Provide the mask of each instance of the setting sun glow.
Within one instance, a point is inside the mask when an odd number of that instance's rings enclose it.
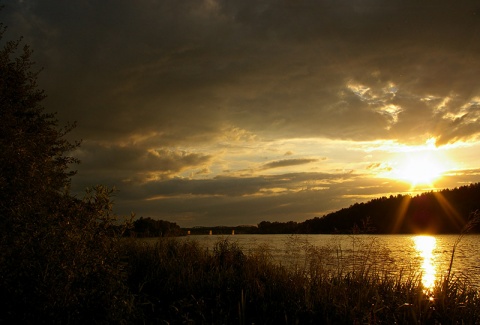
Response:
[[[396,178],[409,182],[413,186],[421,184],[426,184],[431,185],[434,181],[442,176],[442,173],[446,171],[446,167],[438,159],[433,153],[427,152],[423,153],[411,153],[401,160],[400,160],[396,170]]]
[[[435,139],[431,139],[423,146],[404,148],[391,163],[390,177],[409,183],[413,187],[420,185],[424,185],[433,186],[435,181],[441,178],[446,171],[451,167],[449,161],[444,152],[435,147]]]

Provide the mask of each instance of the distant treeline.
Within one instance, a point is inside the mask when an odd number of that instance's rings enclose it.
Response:
[[[167,221],[161,220],[155,220],[149,217],[145,218],[141,217],[133,222],[132,227],[125,232],[125,236],[134,237],[167,237],[184,235],[183,230],[175,223]]]
[[[289,233],[314,234],[349,233],[353,232],[387,234],[432,233],[443,234],[460,233],[474,212],[480,209],[480,182],[466,186],[434,192],[427,192],[413,197],[409,195],[399,195],[374,199],[365,203],[356,203],[347,208],[328,214],[322,217],[318,217],[298,223],[292,221],[284,223],[263,221],[258,226],[258,233],[262,234]],[[480,225],[477,224],[471,232],[480,232]]]
[[[388,234],[431,233],[460,233],[475,211],[480,210],[480,182],[470,185],[452,189],[447,189],[436,192],[428,192],[413,197],[409,195],[399,195],[374,199],[365,203],[356,203],[347,208],[328,214],[322,217],[318,217],[298,223],[292,221],[284,223],[263,221],[258,226],[258,233],[264,234],[285,233],[317,234],[350,233],[354,232]],[[480,225],[477,224],[471,232],[480,232]]]
[[[168,236],[210,234],[217,234],[229,235],[233,233],[238,234],[345,234],[354,232],[361,233],[394,234],[427,233],[445,234],[461,232],[475,211],[480,211],[480,182],[457,188],[425,193],[414,196],[400,194],[393,196],[377,198],[364,203],[356,203],[347,208],[302,222],[278,222],[262,221],[258,225],[229,227],[225,226],[207,227],[180,228],[177,224],[165,221],[142,218],[134,222],[133,234],[140,236]],[[470,232],[480,233],[480,225],[476,224]]]
[[[404,234],[425,232],[438,234],[459,233],[468,222],[474,212],[480,210],[480,183],[470,185],[457,188],[425,193],[413,197],[409,195],[401,195],[377,198],[366,203],[357,203],[349,207],[327,215],[322,218],[315,218],[299,224],[299,233],[346,233],[356,229],[367,232],[376,233],[395,233]],[[478,223],[471,232],[480,232],[480,226]]]

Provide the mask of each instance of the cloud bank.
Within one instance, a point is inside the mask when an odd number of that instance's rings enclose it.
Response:
[[[433,2],[368,0],[362,1],[222,1],[218,0],[154,1],[100,1],[80,0],[73,3],[57,0],[41,1],[10,1],[0,13],[0,19],[10,27],[6,36],[21,36],[35,50],[35,60],[46,69],[40,76],[40,84],[49,96],[44,105],[51,111],[57,111],[62,121],[78,121],[78,127],[71,137],[85,139],[78,155],[82,161],[74,185],[76,190],[93,183],[104,183],[119,188],[117,204],[120,213],[130,210],[187,224],[245,223],[243,217],[254,223],[268,219],[301,219],[338,208],[350,201],[341,198],[352,191],[361,193],[366,181],[379,194],[393,190],[379,181],[362,177],[375,162],[340,145],[386,141],[415,146],[433,137],[439,147],[461,143],[476,144],[480,133],[480,85],[477,80],[480,69],[480,7],[476,1],[454,2],[443,0]],[[305,147],[312,138],[331,145]],[[326,184],[301,188],[300,179],[305,182],[321,182]]]

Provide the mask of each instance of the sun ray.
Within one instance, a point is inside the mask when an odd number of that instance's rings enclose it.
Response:
[[[410,195],[405,195],[403,197],[395,217],[395,223],[393,227],[392,233],[397,233],[401,226],[405,218],[411,199]]]
[[[465,223],[461,216],[457,211],[450,203],[440,192],[435,192],[434,195],[443,210],[447,215],[450,219],[452,219],[455,225],[458,229],[462,229]]]

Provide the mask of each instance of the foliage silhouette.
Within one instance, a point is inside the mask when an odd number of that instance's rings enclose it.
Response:
[[[79,161],[68,154],[80,144],[68,142],[64,137],[74,126],[59,127],[55,115],[47,113],[41,104],[46,94],[37,87],[38,71],[33,71],[32,52],[27,45],[20,50],[21,40],[5,42],[0,52],[0,285],[0,323],[65,323],[112,322],[126,319],[131,300],[122,278],[122,266],[117,240],[120,236],[115,217],[112,212],[111,190],[100,185],[88,191],[82,200],[69,195],[70,178],[76,173],[69,168]],[[0,41],[2,41],[6,28],[0,24]]]

